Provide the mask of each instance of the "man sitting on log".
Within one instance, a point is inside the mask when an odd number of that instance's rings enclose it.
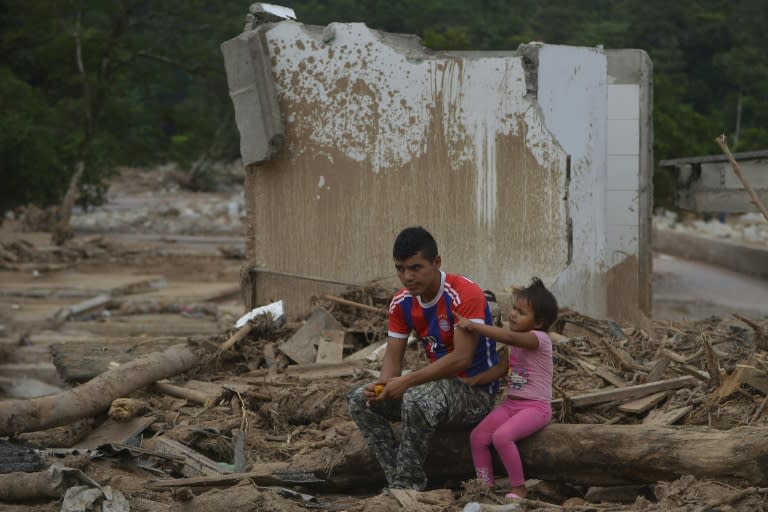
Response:
[[[389,308],[388,340],[379,380],[354,390],[348,396],[350,413],[384,471],[389,487],[422,490],[428,485],[424,467],[430,437],[441,426],[474,426],[491,411],[498,387],[497,382],[470,388],[459,377],[471,377],[487,370],[498,362],[495,341],[473,332],[455,327],[458,314],[474,322],[492,325],[490,308],[480,287],[465,277],[441,271],[441,260],[434,237],[422,227],[409,227],[400,232],[394,243],[393,254],[397,274],[404,287],[394,295]],[[410,331],[415,331],[430,363],[415,371],[402,375],[402,364]],[[401,420],[401,434],[399,443],[389,421]]]

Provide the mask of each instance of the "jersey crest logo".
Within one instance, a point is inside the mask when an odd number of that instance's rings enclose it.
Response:
[[[451,326],[447,318],[440,318],[438,324],[439,322],[439,326],[442,331],[447,332],[450,330]]]

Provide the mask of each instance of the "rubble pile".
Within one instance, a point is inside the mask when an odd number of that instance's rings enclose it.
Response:
[[[415,511],[511,510],[498,493],[490,493],[476,483],[468,456],[468,432],[448,432],[435,440],[434,458],[426,461],[432,487],[423,493],[384,489],[384,477],[347,412],[346,392],[378,377],[386,340],[388,306],[393,290],[374,285],[350,288],[340,296],[317,296],[310,316],[295,321],[263,313],[235,327],[242,312],[237,255],[181,252],[159,247],[117,244],[107,236],[77,237],[61,246],[35,245],[21,237],[0,241],[0,263],[3,282],[0,304],[0,507],[11,512],[94,511],[344,510],[358,512]],[[614,323],[562,309],[554,328],[554,423],[519,445],[529,479],[529,499],[514,505],[516,510],[666,511],[671,510],[760,510],[768,500],[768,477],[760,462],[768,457],[768,321],[736,314],[688,322],[654,321],[642,326]],[[120,196],[134,202],[148,189],[136,177],[157,180],[156,191],[173,184],[163,175],[127,173]],[[418,342],[410,340],[404,364],[407,371],[428,364]],[[240,226],[220,199],[207,215]],[[153,230],[187,229],[170,221],[152,221]],[[172,208],[200,211],[201,199],[183,201]],[[116,203],[126,216],[113,229],[124,230],[129,209]],[[150,197],[145,206],[157,216],[157,197]],[[505,311],[508,304],[495,304],[494,311]]]
[[[182,190],[180,184],[187,178],[173,165],[162,166],[151,170],[127,168],[120,169],[119,177],[111,182],[107,196],[108,202],[88,211],[78,210],[74,212],[71,222],[73,228],[82,233],[98,232],[143,233],[156,233],[182,235],[240,234],[243,226],[242,216],[244,212],[243,167],[237,161],[218,170],[217,176],[218,190],[205,193],[198,193]],[[167,200],[170,194],[174,197],[172,203]]]
[[[764,248],[768,248],[768,224],[760,213],[732,214],[703,218],[689,214],[685,215],[668,210],[663,210],[652,217],[655,228],[676,232],[732,241],[741,244]]]
[[[69,388],[52,397],[0,401],[4,443],[34,462],[23,472],[18,471],[20,456],[0,449],[0,500],[14,511],[73,510],[69,504],[86,493],[95,510],[175,511],[180,510],[262,510],[435,511],[492,510],[504,500],[478,487],[460,460],[442,467],[427,492],[381,491],[386,483],[346,410],[346,392],[378,377],[386,332],[386,307],[392,290],[372,286],[352,289],[341,297],[317,297],[314,313],[301,322],[286,322],[261,314],[239,328],[222,329],[211,334],[180,337],[125,337],[113,345],[68,345],[69,357],[56,360],[56,368]],[[653,322],[653,333],[563,310],[553,328],[555,372],[554,422],[542,432],[587,424],[598,436],[602,429],[623,427],[653,434],[671,427],[681,435],[704,428],[725,436],[742,428],[765,429],[768,425],[768,324],[736,316],[692,322]],[[528,497],[516,510],[760,510],[768,498],[768,482],[710,471],[676,474],[676,468],[664,468],[673,479],[648,473],[639,481],[619,486],[539,479],[533,473]],[[521,445],[523,460],[538,468],[543,448],[534,438]],[[414,339],[407,348],[406,370],[427,364]],[[136,324],[157,310],[131,309]],[[548,448],[567,465],[567,450],[554,444]],[[92,390],[70,403],[71,395],[90,386]],[[76,378],[80,366],[87,367],[94,374]],[[453,444],[469,447],[465,432]],[[22,472],[30,483],[21,490],[18,484]],[[626,460],[619,463],[643,465],[650,462]]]
[[[85,238],[73,239],[59,245],[40,247],[22,238],[5,242],[0,242],[0,268],[4,269],[24,271],[29,270],[48,271],[62,269],[82,260],[94,260],[107,257],[121,250],[119,245],[100,236],[94,236]]]

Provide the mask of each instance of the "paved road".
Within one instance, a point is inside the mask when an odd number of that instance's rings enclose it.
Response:
[[[757,278],[704,263],[682,259],[665,254],[655,253],[653,262],[654,268],[653,282],[654,318],[670,320],[681,319],[699,319],[714,315],[728,315],[734,312],[756,319],[768,320],[768,280]]]

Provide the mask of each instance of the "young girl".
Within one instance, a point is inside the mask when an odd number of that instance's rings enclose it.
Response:
[[[521,459],[515,443],[540,430],[550,422],[552,414],[551,409],[553,365],[552,358],[552,342],[546,331],[557,318],[558,306],[555,298],[538,277],[534,277],[530,285],[516,294],[514,306],[510,314],[508,327],[499,327],[476,323],[458,315],[457,327],[485,336],[510,346],[508,359],[501,357],[498,365],[465,381],[471,386],[489,383],[507,374],[506,399],[473,429],[470,438],[472,455],[477,477],[493,488],[494,480],[490,445],[495,447],[507,471],[511,488],[505,498],[512,499],[525,498],[527,494]]]

